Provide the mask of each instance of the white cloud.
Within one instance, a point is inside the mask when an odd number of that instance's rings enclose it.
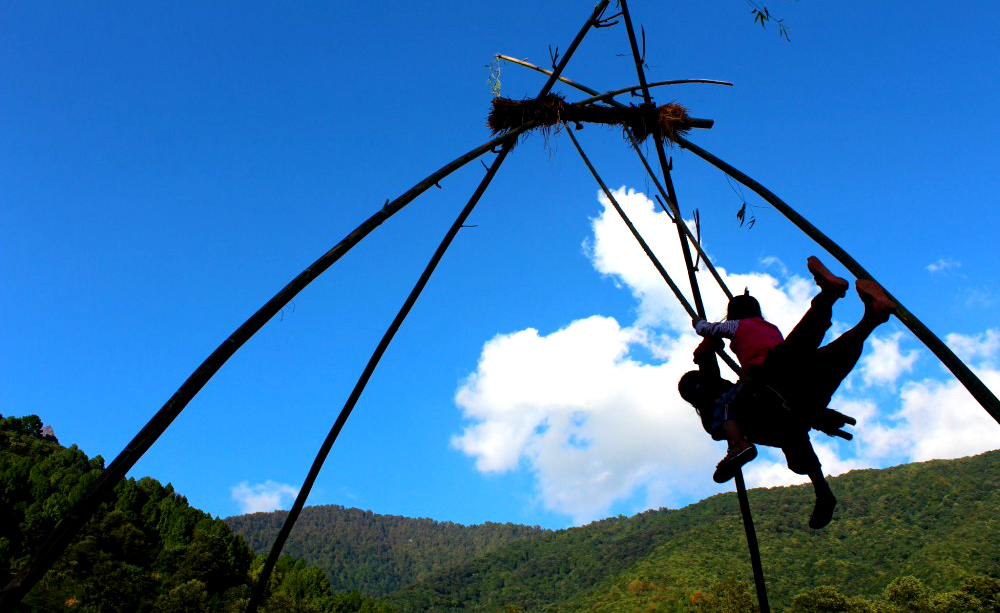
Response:
[[[976,336],[968,336],[955,333],[946,335],[946,343],[962,360],[967,362],[981,360],[992,361],[1000,351],[1000,329],[991,329]]]
[[[244,481],[231,488],[231,496],[237,503],[242,513],[267,512],[285,508],[287,503],[293,501],[299,490],[290,485],[268,480],[262,483],[250,485],[248,481]]]
[[[758,457],[743,468],[746,485],[750,488],[759,487],[773,487],[809,483],[809,477],[794,473],[787,468],[784,456],[780,450],[761,446],[758,445]]]
[[[593,220],[593,237],[587,244],[589,253],[596,269],[603,274],[613,276],[629,289],[639,302],[638,327],[665,326],[673,330],[686,331],[690,328],[690,318],[602,193],[598,199],[605,207],[601,215]],[[717,270],[733,292],[741,292],[745,287],[757,298],[763,307],[765,317],[786,332],[792,328],[808,305],[808,300],[817,292],[812,280],[791,274],[783,283],[769,274],[758,272],[739,274],[728,273],[725,268],[717,266]],[[655,207],[655,203],[641,193],[623,187],[612,193],[647,242],[673,281],[681,288],[688,288],[688,278],[673,222]],[[697,274],[708,318],[718,320],[724,317],[728,300],[708,270],[703,267]],[[775,258],[768,258],[768,266],[777,266]]]
[[[682,373],[692,368],[691,353],[698,341],[692,332],[669,344],[669,357],[660,365],[640,364],[629,357],[629,347],[644,338],[610,318],[595,316],[575,322],[545,337],[532,329],[495,337],[485,345],[477,369],[459,389],[455,400],[471,423],[452,442],[455,447],[476,458],[476,467],[483,472],[501,472],[517,468],[523,460],[536,475],[540,500],[547,509],[570,515],[580,522],[600,517],[614,501],[624,498],[645,487],[651,503],[664,504],[669,489],[661,486],[670,471],[709,473],[721,448],[704,434],[694,410],[677,396],[676,383]]]
[[[902,408],[897,416],[905,421],[897,433],[909,449],[909,457],[914,461],[954,458],[980,453],[988,450],[1000,448],[1000,428],[995,420],[978,404],[967,390],[955,379],[944,381],[927,379],[917,382],[907,382],[902,391]],[[1000,370],[980,370],[977,374],[990,390],[1000,390]]]
[[[833,444],[833,439],[828,438],[814,433],[812,442],[816,453],[821,462],[823,469],[824,475],[836,476],[859,468],[863,468],[870,465],[866,459],[856,457],[848,458],[843,457],[838,453]]]
[[[996,295],[994,291],[991,287],[985,286],[977,288],[967,288],[962,291],[961,297],[961,302],[967,308],[978,308],[976,309],[990,308],[996,304]]]
[[[918,350],[910,350],[904,354],[900,349],[900,341],[902,337],[902,332],[897,332],[887,337],[870,336],[869,340],[872,350],[860,360],[861,372],[866,385],[878,385],[893,386],[903,374],[911,371],[919,354]]]
[[[689,317],[602,194],[603,212],[592,221],[593,236],[585,243],[595,269],[629,290],[638,302],[636,322],[628,326],[600,314],[577,320],[548,335],[532,328],[498,336],[485,343],[476,369],[461,385],[455,397],[466,423],[451,445],[475,459],[477,469],[484,472],[527,470],[533,474],[539,503],[580,523],[604,516],[613,504],[642,499],[643,508],[672,506],[719,491],[710,476],[725,447],[706,436],[692,408],[677,396],[676,383],[682,373],[692,368],[691,353],[699,339],[692,333]],[[866,386],[845,388],[833,401],[833,407],[858,419],[851,444],[816,433],[813,442],[827,474],[934,457],[957,457],[1000,446],[1000,429],[955,381],[908,380],[920,351],[901,349],[902,333],[870,339],[870,349],[858,368]],[[787,333],[806,310],[816,289],[811,279],[789,273],[780,261],[767,257],[759,264],[780,273],[780,279],[761,271],[733,273],[717,268],[734,292],[747,287],[762,304],[765,316]],[[687,275],[672,222],[641,193],[621,188],[614,194],[677,285],[687,288]],[[761,448],[761,455],[746,468],[748,486],[766,486],[801,483],[807,479],[789,471],[779,450]],[[993,330],[975,337],[951,335],[948,343],[965,356],[991,361],[1000,351],[1000,332]],[[722,319],[727,300],[706,270],[698,273],[709,318]],[[979,366],[988,385],[1000,390],[1000,374],[987,361]],[[639,361],[637,347],[654,358],[654,364]],[[834,331],[849,327],[835,321]]]
[[[926,266],[925,269],[933,274],[945,272],[949,270],[961,267],[961,262],[951,258],[940,258],[940,259]]]

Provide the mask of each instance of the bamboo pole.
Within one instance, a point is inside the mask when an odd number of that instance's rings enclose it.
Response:
[[[514,145],[515,140],[507,140],[477,188],[444,237],[413,288],[377,346],[321,447],[272,547],[252,593],[246,612],[255,613],[264,597],[271,572],[328,455],[379,362],[449,246],[488,187],[500,166]],[[538,100],[547,95],[559,74],[564,68],[589,29],[596,22],[610,0],[602,0],[572,42],[563,58],[538,95]]]
[[[753,521],[743,474],[741,467],[734,476],[741,513],[744,519],[744,523],[753,574],[755,578],[756,588],[760,613],[769,613],[770,609],[764,581],[763,571],[754,523]]]
[[[377,346],[328,434],[323,442],[271,548],[267,559],[254,587],[246,612],[255,613],[263,600],[270,576],[291,531],[298,518],[318,475],[342,429],[353,410],[387,348],[423,290],[444,254],[492,180],[503,161],[513,146],[513,141],[507,141],[474,193],[451,226]]]
[[[678,227],[682,227],[691,244],[695,247],[706,267],[710,272],[728,299],[732,299],[733,295],[724,281],[701,246],[700,241],[691,232],[686,223],[682,220]],[[634,137],[629,133],[629,140],[639,158],[642,162],[649,176],[665,202],[669,198],[658,178],[646,159]],[[662,202],[660,202],[661,209],[673,220],[672,214]]]
[[[704,318],[706,314],[694,270],[693,262],[687,240],[681,227],[683,223],[683,218],[680,212],[679,204],[670,174],[670,167],[667,161],[663,145],[663,136],[659,130],[654,130],[653,134],[655,146],[663,174],[663,181],[667,189],[668,197],[667,202],[674,214],[674,221],[678,231],[679,238],[693,296],[694,303],[699,316]],[[642,64],[632,22],[629,13],[626,0],[619,0],[619,4],[628,35],[631,49],[645,104],[653,105]]]
[[[589,102],[599,101],[625,93],[633,92],[641,89],[642,85],[636,85],[599,94],[598,92],[560,75],[559,80],[596,97]],[[713,84],[733,86],[732,82],[710,79],[692,78],[694,79],[679,79],[650,82],[647,87],[654,87],[681,84]],[[497,53],[495,58],[520,65],[545,74],[551,74],[551,72],[527,61],[503,54]]]
[[[564,123],[565,129],[585,164],[604,193],[624,222],[629,230],[651,262],[672,291],[677,299],[692,318],[698,314],[691,305],[657,258],[615,198],[585,153],[569,126]],[[740,367],[727,353],[720,351],[720,355],[727,365],[737,373],[742,374]]]
[[[747,175],[700,147],[679,136],[677,143],[725,172],[752,190],[768,202],[808,236],[832,255],[857,278],[875,280],[872,275],[841,247],[769,190]],[[894,296],[886,289],[886,293],[897,305],[897,317],[953,374],[991,416],[1000,424],[1000,402],[990,389],[955,355],[948,346],[928,328]]]
[[[304,270],[252,315],[213,351],[107,467],[84,497],[62,518],[28,563],[0,592],[0,610],[15,606],[51,566],[77,533],[119,482],[227,360],[304,288],[383,222],[428,189],[456,170],[499,145],[513,142],[531,127],[523,127],[486,142],[453,160],[419,182],[394,200],[385,205]]]

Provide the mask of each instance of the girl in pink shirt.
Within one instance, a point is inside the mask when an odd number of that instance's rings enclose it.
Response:
[[[778,328],[764,319],[758,301],[747,292],[743,295],[735,296],[729,302],[726,320],[716,323],[708,322],[701,318],[694,318],[693,323],[696,333],[704,337],[723,338],[731,339],[730,348],[735,354],[741,366],[749,373],[758,372],[767,364],[767,370],[773,371],[777,361],[783,362],[805,352],[812,352],[818,348],[829,325],[826,315],[832,316],[832,308],[835,301],[845,295],[848,287],[847,281],[831,273],[814,255],[806,263],[821,290],[813,299],[811,308],[789,335],[788,339],[784,338]]]
[[[702,318],[693,319],[694,331],[707,338],[729,338],[731,348],[745,372],[740,382],[719,399],[720,430],[728,441],[728,451],[712,476],[720,484],[733,477],[742,465],[756,458],[756,448],[743,434],[737,423],[729,414],[729,407],[736,399],[748,377],[763,383],[786,398],[794,401],[802,396],[798,388],[810,379],[802,370],[804,364],[809,364],[831,323],[833,304],[847,293],[848,282],[830,272],[814,255],[806,263],[820,289],[806,313],[786,339],[777,327],[763,319],[758,301],[747,292],[730,300],[725,321],[711,324]]]

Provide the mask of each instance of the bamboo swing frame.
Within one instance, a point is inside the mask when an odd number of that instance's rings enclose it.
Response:
[[[310,265],[255,312],[212,352],[106,468],[91,488],[57,525],[26,565],[0,592],[0,610],[12,609],[55,562],[74,537],[121,480],[225,362],[290,301],[372,231],[430,187],[473,160],[491,151],[498,153],[476,190],[451,226],[380,341],[320,449],[255,584],[247,609],[248,613],[254,612],[265,596],[270,573],[327,456],[385,351],[450,245],[518,139],[541,124],[531,120],[460,155],[381,208]],[[664,148],[664,135],[656,129],[652,133],[663,180],[651,168],[636,140],[627,132],[630,142],[660,194],[657,201],[676,226],[692,293],[693,306],[666,272],[593,167],[569,126],[565,126],[574,146],[615,209],[688,314],[706,316],[691,254],[692,246],[728,298],[733,296],[682,217]],[[497,54],[496,58],[549,75],[535,101],[547,96],[557,80],[592,95],[574,105],[609,104],[603,108],[626,107],[613,99],[620,94],[641,92],[646,106],[652,105],[650,88],[685,83],[733,84],[710,79],[687,79],[647,82],[626,0],[618,0],[640,84],[602,93],[560,75],[589,29],[617,24],[602,16],[611,0],[600,0],[553,71],[510,56]],[[860,279],[875,279],[853,257],[760,183],[677,133],[670,133],[668,138],[726,173],[762,197]],[[984,409],[1000,424],[1000,401],[956,355],[889,291],[885,292],[897,303],[897,317],[955,376]],[[737,473],[736,482],[761,612],[769,611],[763,573],[742,472]],[[720,355],[737,374],[740,367],[722,350]]]

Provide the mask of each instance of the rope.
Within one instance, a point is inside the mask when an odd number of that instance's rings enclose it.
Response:
[[[673,210],[688,274],[698,315],[705,318],[705,310],[703,305],[687,240],[680,226],[684,224],[679,208],[663,146],[663,137],[659,131],[654,131],[654,140],[669,197],[667,201]],[[750,554],[755,584],[761,613],[770,613],[766,591],[766,583],[764,578],[756,536],[741,468],[737,473],[736,485]],[[633,57],[643,93],[646,106],[652,104],[642,65],[643,61],[640,55],[626,0],[619,0],[619,4],[628,35]]]
[[[569,126],[564,124],[567,132],[580,155],[604,193],[621,217],[632,234],[687,312],[694,317],[694,310],[633,225],[589,160]],[[754,525],[741,469],[737,471],[735,482],[749,549],[760,609],[761,613],[769,613],[766,589]],[[742,374],[742,370],[723,349],[718,352],[734,371]]]

